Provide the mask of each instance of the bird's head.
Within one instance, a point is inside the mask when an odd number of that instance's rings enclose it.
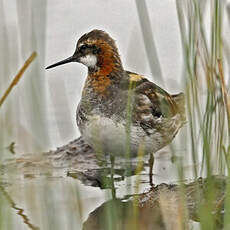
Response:
[[[121,62],[115,42],[107,33],[101,30],[93,30],[90,32],[85,34],[78,40],[74,54],[70,57],[47,67],[46,69],[52,68],[57,66],[71,62],[76,62],[81,63],[88,67],[89,72],[93,73],[100,72],[104,75],[107,75],[114,71],[123,70]]]

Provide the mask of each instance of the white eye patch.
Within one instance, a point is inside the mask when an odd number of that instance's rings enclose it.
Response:
[[[97,63],[97,58],[96,56],[91,54],[87,54],[86,56],[80,57],[80,62],[88,67],[95,67]]]

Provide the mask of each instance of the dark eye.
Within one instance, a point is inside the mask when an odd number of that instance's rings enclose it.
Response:
[[[82,45],[81,47],[80,45],[79,51],[82,52],[87,48],[87,45]]]

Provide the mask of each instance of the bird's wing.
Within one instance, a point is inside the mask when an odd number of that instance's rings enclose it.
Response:
[[[180,112],[178,106],[177,102],[173,99],[175,98],[169,94],[164,90],[152,82],[151,82],[143,76],[140,75],[132,72],[127,71],[127,75],[128,74],[130,78],[130,82],[135,93],[135,99],[134,108],[136,111],[135,115],[136,114],[143,114],[144,117],[156,117],[161,117],[169,118]]]

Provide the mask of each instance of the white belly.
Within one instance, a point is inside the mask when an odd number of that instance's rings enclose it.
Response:
[[[133,126],[130,127],[130,135],[127,135],[126,129],[126,123],[120,123],[116,122],[112,119],[98,116],[93,116],[87,122],[82,132],[84,139],[94,148],[96,152],[101,152],[116,155],[125,155],[130,147],[130,154],[132,157],[137,156],[138,152],[141,154],[153,153],[165,146],[167,144],[162,135],[162,134],[153,129],[150,135],[146,135],[145,131],[141,127]]]

